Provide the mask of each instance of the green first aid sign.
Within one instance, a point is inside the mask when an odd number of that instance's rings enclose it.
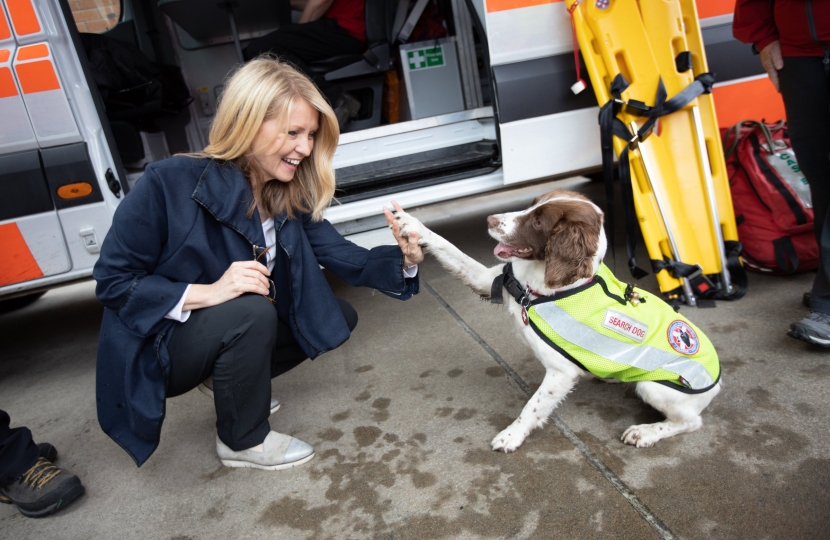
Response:
[[[408,51],[407,56],[410,71],[429,68],[439,67],[445,65],[442,45],[435,47]]]

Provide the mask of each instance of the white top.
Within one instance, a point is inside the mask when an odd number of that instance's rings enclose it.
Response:
[[[268,248],[266,254],[266,267],[272,272],[275,264],[274,258],[274,251],[276,248],[276,235],[275,224],[273,218],[268,218],[262,225],[264,237]],[[165,318],[181,322],[187,321],[192,310],[182,311],[185,301],[191,285],[188,285],[179,301],[165,316]],[[413,278],[417,275],[418,269],[418,264],[404,269],[404,275],[408,278]]]

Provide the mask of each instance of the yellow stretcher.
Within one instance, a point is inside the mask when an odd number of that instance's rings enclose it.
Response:
[[[619,156],[628,148],[631,182],[636,215],[651,260],[699,265],[703,274],[711,278],[701,289],[720,288],[718,298],[737,297],[729,266],[736,270],[737,256],[729,265],[725,245],[735,247],[738,238],[722,147],[711,93],[702,93],[674,112],[659,117],[652,132],[629,143],[618,136],[613,139],[614,149]],[[631,138],[649,121],[648,113],[637,110],[637,103],[654,108],[661,79],[669,100],[691,85],[697,76],[708,71],[694,0],[566,0],[579,44],[598,102],[602,105],[617,98],[617,117],[631,132]],[[700,289],[691,282],[700,283],[700,276],[675,277],[685,273],[665,266],[656,273],[660,290],[671,298],[683,299],[688,305],[695,305]],[[619,74],[629,85],[615,97],[610,88]]]

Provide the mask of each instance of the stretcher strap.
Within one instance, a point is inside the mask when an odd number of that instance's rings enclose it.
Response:
[[[705,73],[698,76],[693,82],[672,98],[667,100],[667,93],[663,80],[659,79],[653,107],[631,100],[628,104],[620,97],[630,84],[621,74],[617,74],[610,87],[611,99],[600,108],[599,121],[601,132],[601,149],[607,201],[607,209],[605,217],[609,242],[614,258],[614,225],[613,210],[615,206],[615,199],[613,181],[613,137],[617,136],[631,145],[645,140],[651,133],[658,118],[680,110],[699,95],[711,92],[715,77],[710,73]],[[629,271],[636,280],[649,274],[636,265],[636,253],[637,224],[630,176],[629,147],[626,147],[619,156],[619,166],[623,212],[626,230],[626,241]],[[626,112],[649,117],[636,133],[632,133],[626,125],[615,115],[626,106]]]

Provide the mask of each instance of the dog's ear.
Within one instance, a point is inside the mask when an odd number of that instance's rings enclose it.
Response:
[[[557,204],[563,216],[552,227],[546,248],[545,285],[551,289],[561,288],[583,278],[590,278],[593,274],[593,258],[599,246],[599,236],[602,225],[602,214],[598,213],[592,205],[569,201]]]

